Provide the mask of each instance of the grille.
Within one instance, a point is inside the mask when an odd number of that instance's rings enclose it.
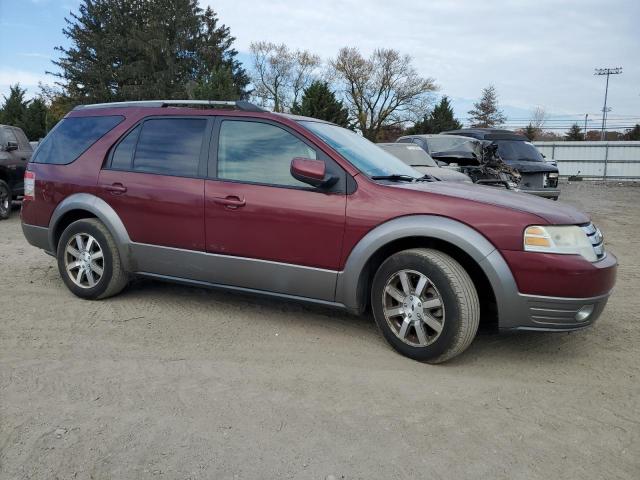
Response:
[[[602,259],[605,255],[604,244],[604,240],[603,236],[601,232],[596,226],[591,223],[581,227],[586,234],[590,241],[593,246],[596,255],[598,259]]]

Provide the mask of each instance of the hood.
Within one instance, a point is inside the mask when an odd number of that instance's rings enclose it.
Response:
[[[444,195],[481,203],[502,207],[535,215],[545,220],[550,224],[569,225],[589,223],[590,219],[588,215],[569,205],[558,201],[553,201],[524,193],[502,190],[497,188],[459,182],[421,182],[415,183],[396,184],[395,187],[411,190],[427,192],[433,194]]]
[[[471,179],[466,175],[460,172],[446,168],[434,167],[414,166],[413,168],[420,172],[434,177],[441,181],[462,182],[471,182]]]
[[[547,162],[535,161],[505,161],[508,165],[522,173],[556,172],[559,172],[557,167]]]

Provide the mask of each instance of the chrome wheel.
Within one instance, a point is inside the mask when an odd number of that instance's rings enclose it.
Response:
[[[435,286],[426,276],[419,272],[412,270],[402,270],[393,274],[386,283],[383,293],[383,310],[386,321],[391,329],[398,338],[405,343],[412,346],[422,347],[432,344],[440,335],[443,329],[445,318],[445,311],[442,298]]]
[[[104,255],[101,246],[93,236],[85,233],[80,233],[71,237],[67,243],[64,254],[66,272],[74,284],[82,288],[91,288],[97,285],[104,273]]]

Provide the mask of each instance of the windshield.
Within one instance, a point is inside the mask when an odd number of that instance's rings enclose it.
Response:
[[[422,167],[437,167],[436,163],[420,146],[400,143],[399,144],[383,145],[378,145],[384,150],[390,153],[398,158],[408,165],[415,167],[417,166]]]
[[[310,121],[299,121],[302,125],[322,139],[354,166],[369,177],[393,175],[404,175],[419,179],[422,174],[368,140],[352,131],[332,124]]]
[[[498,153],[501,158],[506,161],[530,161],[543,162],[544,160],[541,154],[532,143],[519,140],[496,140],[495,142],[498,146]]]

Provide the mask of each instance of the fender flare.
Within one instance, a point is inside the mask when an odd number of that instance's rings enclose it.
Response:
[[[102,199],[94,195],[83,193],[79,193],[71,195],[58,204],[52,215],[49,223],[48,236],[49,244],[52,252],[56,252],[55,237],[55,232],[58,224],[65,214],[74,210],[82,210],[90,212],[98,218],[107,228],[113,236],[119,252],[121,261],[122,261],[126,271],[132,271],[132,257],[130,253],[130,247],[131,241],[127,231],[121,219],[112,207]]]
[[[370,258],[381,248],[396,240],[412,237],[423,237],[441,240],[456,246],[466,253],[479,265],[491,284],[496,298],[499,319],[508,318],[518,311],[518,289],[514,278],[505,260],[493,244],[484,236],[464,223],[444,217],[432,215],[412,215],[394,219],[380,225],[371,230],[358,242],[349,255],[343,271],[339,273],[336,288],[336,301],[343,304],[354,313],[361,313],[365,307],[359,293],[359,285],[361,274]]]

